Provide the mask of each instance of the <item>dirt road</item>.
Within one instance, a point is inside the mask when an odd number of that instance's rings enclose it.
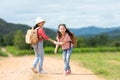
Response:
[[[35,56],[24,56],[22,57],[12,57],[4,58],[0,57],[0,80],[104,80],[99,78],[90,71],[82,67],[81,67],[74,63],[71,63],[72,74],[67,76],[64,76],[63,73],[63,61],[61,60],[56,59],[49,57],[45,57],[44,64],[44,68],[47,72],[47,74],[34,74],[31,70],[31,68],[30,70],[34,57]]]
[[[95,74],[94,75],[91,71],[79,66],[75,63],[71,62],[71,66],[72,74],[70,75],[64,76],[63,73],[63,61],[62,59],[58,59],[51,57],[45,56],[44,65],[43,67],[44,69],[47,73],[45,74],[34,74],[31,69],[32,64],[33,62],[34,56],[30,56],[16,57],[10,56],[6,58],[0,57],[0,80],[104,80],[100,78],[98,78]]]

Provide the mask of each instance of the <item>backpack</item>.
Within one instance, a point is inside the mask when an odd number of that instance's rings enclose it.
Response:
[[[34,44],[38,43],[39,39],[38,41],[38,33],[37,35],[38,28],[34,29],[32,26],[32,29],[28,29],[25,37],[25,42],[28,44]]]

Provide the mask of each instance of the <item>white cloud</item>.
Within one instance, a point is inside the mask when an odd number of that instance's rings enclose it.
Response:
[[[120,0],[68,0],[52,0],[54,1],[48,0],[11,0],[0,0],[0,17],[4,19],[9,22],[27,24],[33,26],[34,24],[34,19],[39,16],[41,16],[46,19],[46,24],[44,25],[50,28],[53,28],[53,26],[56,26],[61,23],[65,23],[66,24],[70,26],[68,27],[74,27],[79,28],[85,26],[89,26],[93,25],[103,27],[119,26],[120,25],[119,20],[120,22]]]

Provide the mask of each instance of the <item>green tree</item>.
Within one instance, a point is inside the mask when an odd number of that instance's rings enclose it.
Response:
[[[114,41],[113,43],[112,41],[112,46],[116,47],[120,47],[120,41]]]
[[[96,41],[96,46],[106,46],[109,41],[108,36],[109,35],[103,34],[100,35],[95,37]]]
[[[102,35],[98,35],[91,37],[85,39],[85,43],[86,43],[88,47],[93,47],[104,46],[108,46],[106,45],[110,42],[109,41],[108,35],[104,34],[100,34]]]
[[[55,44],[51,43],[53,42],[47,41],[45,39],[44,43],[44,47],[55,47]]]
[[[96,47],[96,45],[97,41],[95,37],[92,37],[87,40],[87,45],[90,47]]]
[[[84,38],[77,38],[77,47],[85,47],[85,43]]]
[[[15,35],[14,38],[14,46],[18,48],[19,49],[25,49],[27,45],[26,46],[25,40],[25,36],[21,30],[18,30]]]
[[[0,34],[0,46],[4,46],[4,42],[3,35]]]
[[[4,44],[5,46],[9,45],[13,45],[13,43],[14,35],[10,33],[8,34],[3,37],[4,39]]]

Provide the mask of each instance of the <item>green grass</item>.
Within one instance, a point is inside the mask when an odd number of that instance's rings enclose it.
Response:
[[[0,51],[0,56],[4,57],[8,57],[8,54],[4,52]]]
[[[4,52],[1,51],[1,46],[0,48],[0,56],[4,57],[8,57],[8,54]]]
[[[8,52],[15,56],[19,56],[28,55],[34,54],[33,48],[32,50],[20,50],[13,46],[8,46],[6,47],[7,51]]]
[[[88,48],[74,48],[74,53],[82,53],[80,52],[84,53],[88,53],[86,52],[90,53],[91,51],[91,53],[96,52],[119,52],[120,51],[120,47],[98,47],[94,48],[90,47]]]
[[[106,51],[106,53],[102,53],[98,52],[99,53],[87,53],[75,54],[75,53],[71,55],[72,60],[74,60],[78,62],[83,64],[83,66],[91,70],[96,74],[103,77],[108,80],[119,80],[120,78],[120,73],[119,75],[120,71],[120,53],[118,52],[111,52],[107,53]]]
[[[1,47],[0,49],[0,56],[4,57],[8,57],[8,54],[4,52],[1,51]]]

